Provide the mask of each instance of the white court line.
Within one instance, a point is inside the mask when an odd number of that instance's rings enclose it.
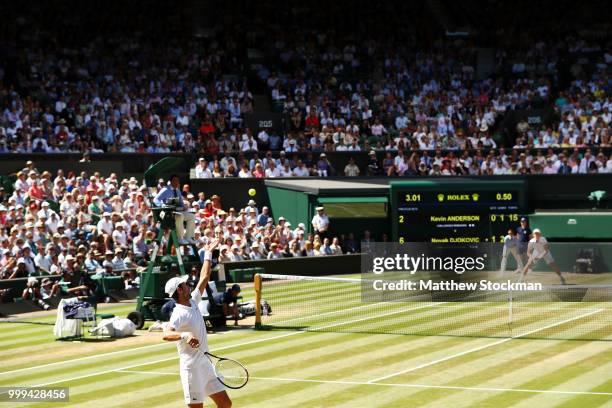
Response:
[[[531,393],[556,394],[581,395],[595,395],[612,396],[611,392],[572,391],[558,390],[521,389],[511,388],[475,387],[450,386],[417,384],[374,383],[368,382],[333,380],[302,379],[288,378],[264,377],[249,376],[249,379],[265,381],[310,383],[331,384],[354,385],[377,386],[412,388],[443,389],[494,392],[508,392]],[[179,373],[171,372],[148,371],[126,370],[119,369],[115,372],[149,375],[179,376]]]
[[[66,382],[79,380],[85,378],[111,373],[118,370],[127,369],[173,360],[178,358],[178,356],[168,358],[130,365],[124,367],[111,369],[60,380],[32,386],[30,387],[41,387]],[[368,317],[332,324],[317,328],[317,330],[323,330],[329,328],[355,323],[380,317],[423,308],[431,307],[444,302],[439,302],[434,304],[423,305],[413,308],[400,310],[379,315],[372,317]],[[306,333],[309,331],[295,331],[286,334],[254,340],[213,349],[214,352],[220,351],[233,348],[267,341]]]
[[[554,327],[576,320],[595,314],[603,310],[604,309],[599,309],[571,318],[539,328],[535,329],[514,337],[505,338],[494,342],[458,353],[410,368],[397,372],[370,380],[368,383],[376,383],[396,376],[405,374],[443,362],[488,348],[511,341],[511,340],[527,336],[534,333]]]

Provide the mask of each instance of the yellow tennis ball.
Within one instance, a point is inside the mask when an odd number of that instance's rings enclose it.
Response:
[[[249,197],[250,196],[252,197],[256,195],[256,190],[252,188],[248,190]]]

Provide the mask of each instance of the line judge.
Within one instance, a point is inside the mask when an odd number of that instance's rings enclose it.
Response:
[[[328,216],[325,212],[324,207],[320,206],[316,208],[317,214],[313,217],[311,222],[315,233],[319,235],[322,239],[328,237],[329,237],[329,229],[330,221]]]

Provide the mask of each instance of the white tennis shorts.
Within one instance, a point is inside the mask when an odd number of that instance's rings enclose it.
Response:
[[[203,403],[207,396],[226,390],[224,386],[217,378],[215,374],[213,365],[208,358],[198,358],[191,367],[180,367],[180,372],[181,382],[183,387],[185,403],[190,404]]]
[[[532,254],[531,258],[533,261],[533,263],[535,263],[542,259],[548,264],[550,264],[554,262],[554,259],[549,251],[544,254]]]

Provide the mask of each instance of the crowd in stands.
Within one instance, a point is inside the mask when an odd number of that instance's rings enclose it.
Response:
[[[242,152],[309,152],[395,150],[410,152],[499,148],[610,147],[610,94],[609,65],[612,61],[605,25],[570,34],[539,38],[538,31],[525,30],[516,42],[508,27],[494,33],[496,44],[493,70],[487,75],[477,75],[477,45],[467,39],[434,35],[425,43],[419,31],[425,23],[403,24],[396,18],[382,19],[377,15],[358,15],[370,30],[351,30],[340,36],[337,31],[348,23],[328,27],[320,17],[324,10],[296,9],[284,25],[262,25],[254,40],[270,58],[259,66],[258,76],[266,85],[275,108],[286,115],[285,132],[254,132],[244,124],[244,114],[253,111],[253,96],[246,78],[239,41],[232,37],[206,39],[158,34],[152,40],[150,31],[117,30],[113,36],[87,36],[77,45],[61,45],[50,28],[18,33],[23,52],[0,70],[0,153],[118,152],[141,153],[196,152],[211,155]],[[553,107],[558,117],[550,127],[522,122],[508,134],[498,124],[510,109]],[[418,6],[407,4],[378,11],[398,16],[424,12]],[[18,89],[2,78],[10,69]],[[570,63],[569,78],[562,76],[568,54]],[[577,57],[585,53],[590,54],[588,64]]]
[[[250,159],[241,153],[235,157],[229,154],[224,155],[220,161],[216,156],[210,162],[203,157],[198,160],[193,173],[195,178],[223,178],[227,177],[252,178],[318,177],[341,176],[351,177],[364,176],[412,177],[422,176],[495,175],[555,174],[612,174],[612,150],[594,150],[588,147],[584,149],[575,148],[553,149],[477,149],[473,151],[459,151],[436,149],[432,151],[420,151],[386,150],[378,154],[373,150],[368,153],[369,160],[366,165],[359,166],[354,157],[349,155],[340,166],[334,166],[324,152],[317,155],[310,153],[303,157],[296,154],[288,154],[282,151],[276,156],[270,150],[262,157],[255,153]]]
[[[31,161],[18,174],[11,195],[0,189],[0,279],[24,278],[30,276],[62,276],[65,282],[70,282],[70,291],[78,294],[90,291],[92,282],[87,276],[94,274],[123,276],[127,288],[138,282],[136,271],[144,269],[151,255],[160,226],[154,219],[151,209],[152,194],[134,178],[119,180],[115,173],[105,177],[99,174],[65,174],[60,170],[54,175],[47,171],[40,172]],[[258,207],[252,199],[242,209],[224,208],[218,195],[207,198],[203,192],[192,194],[187,184],[182,191],[184,203],[196,216],[195,244],[201,258],[203,245],[212,237],[222,239],[223,244],[220,248],[219,262],[252,259],[274,259],[282,257],[333,255],[358,251],[360,244],[353,235],[336,237],[329,233],[329,220],[321,210],[313,219],[314,234],[303,224],[293,225],[283,217],[273,218],[268,207]],[[44,281],[49,290],[57,291],[51,281]],[[157,190],[167,185],[162,178]],[[366,232],[366,240],[371,239]]]

